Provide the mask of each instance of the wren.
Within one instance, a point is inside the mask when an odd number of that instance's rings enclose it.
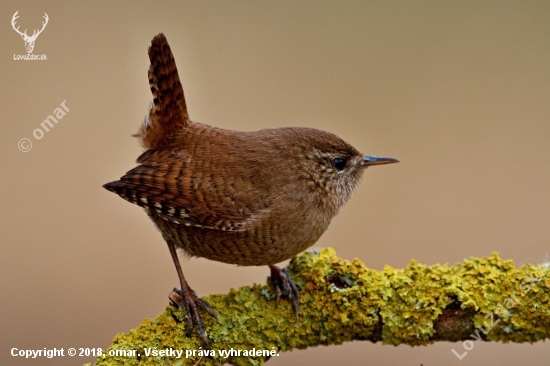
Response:
[[[334,134],[311,128],[282,128],[245,132],[222,129],[191,121],[188,114],[183,90],[172,53],[165,37],[162,33],[154,37],[148,53],[150,58],[149,81],[153,99],[146,117],[136,135],[145,151],[137,160],[138,166],[128,172],[119,180],[103,185],[106,189],[143,208],[158,228],[167,243],[179,277],[181,289],[174,289],[169,298],[173,304],[185,310],[187,318],[187,335],[196,329],[204,345],[208,346],[207,334],[199,313],[199,308],[216,317],[216,312],[190,288],[182,272],[176,249],[180,249],[188,255],[243,266],[269,265],[271,272],[269,282],[274,288],[278,304],[280,297],[288,298],[298,317],[299,290],[286,272],[274,264],[289,259],[314,244],[326,230],[331,221],[350,197],[367,167],[398,162],[394,158],[366,156]]]

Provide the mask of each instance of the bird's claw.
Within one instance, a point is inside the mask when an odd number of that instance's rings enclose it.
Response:
[[[199,298],[193,290],[186,292],[174,287],[174,290],[170,293],[169,298],[171,305],[179,308],[185,310],[187,321],[186,330],[186,334],[189,338],[195,328],[202,342],[203,348],[210,349],[205,326],[197,309],[201,309],[205,311],[214,318],[218,318],[218,313],[214,310],[212,308],[208,302]]]
[[[271,273],[272,274],[268,277],[268,281],[275,291],[276,299],[276,306],[278,306],[281,297],[286,298],[290,301],[295,314],[297,321],[299,318],[299,300],[300,292],[299,288],[295,285],[286,268],[282,269],[274,265],[270,265]]]

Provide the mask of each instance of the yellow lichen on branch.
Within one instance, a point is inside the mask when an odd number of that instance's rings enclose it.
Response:
[[[283,300],[276,308],[273,291],[266,285],[246,286],[222,295],[212,295],[204,297],[220,315],[217,320],[204,314],[203,319],[206,324],[212,350],[203,350],[197,337],[193,335],[189,338],[185,336],[185,319],[183,313],[170,306],[154,320],[147,320],[128,333],[116,335],[112,345],[97,359],[96,366],[119,365],[193,365],[200,360],[200,365],[218,365],[228,362],[235,365],[261,365],[270,357],[276,357],[281,352],[320,345],[340,344],[352,340],[366,340],[391,344],[425,345],[440,340],[456,341],[480,339],[490,341],[535,342],[550,337],[550,270],[547,265],[526,265],[516,269],[512,260],[503,261],[496,252],[485,258],[471,258],[454,265],[424,265],[413,261],[403,269],[395,269],[387,266],[381,271],[369,269],[360,260],[349,261],[338,258],[334,250],[328,248],[317,252],[307,252],[292,259],[288,269],[297,285],[301,288],[299,322],[295,317],[289,303]]]

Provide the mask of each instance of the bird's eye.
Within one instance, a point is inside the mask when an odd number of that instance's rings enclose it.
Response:
[[[334,158],[332,162],[333,162],[334,167],[339,171],[341,171],[345,168],[346,164],[346,160],[342,158]]]

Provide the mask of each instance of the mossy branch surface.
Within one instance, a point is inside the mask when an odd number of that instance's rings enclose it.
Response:
[[[212,350],[203,350],[197,336],[185,337],[186,318],[182,312],[170,306],[155,319],[148,319],[128,333],[117,335],[109,349],[103,351],[105,357],[98,357],[96,365],[195,365],[217,365],[228,363],[235,365],[262,365],[269,357],[257,355],[256,351],[276,353],[321,345],[332,345],[354,340],[366,340],[388,344],[426,345],[436,341],[480,340],[510,342],[535,342],[550,337],[550,308],[549,304],[550,272],[548,265],[527,265],[517,268],[511,260],[502,260],[496,252],[485,258],[470,258],[454,265],[423,265],[414,260],[402,270],[387,266],[381,271],[369,269],[358,259],[351,261],[338,258],[332,247],[315,252],[308,252],[293,258],[288,268],[296,284],[301,288],[299,322],[295,317],[289,302],[284,300],[276,308],[272,289],[266,285],[246,286],[223,295],[219,294],[204,297],[220,314],[217,320],[203,314]],[[183,351],[178,358],[174,351]]]

